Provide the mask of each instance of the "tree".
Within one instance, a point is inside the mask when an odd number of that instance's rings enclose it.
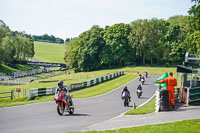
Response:
[[[190,23],[193,31],[199,31],[200,29],[200,0],[192,0],[190,1],[194,2],[194,4],[190,9],[188,12],[190,16]]]
[[[178,41],[178,37],[180,32],[180,28],[179,25],[169,25],[168,27],[168,31],[167,31],[165,36],[164,37],[164,45],[166,50],[165,51],[164,60],[165,60],[169,63],[167,64],[173,63],[177,63],[175,62],[179,61],[180,57],[178,60],[178,58],[180,55],[179,50],[181,49],[180,44]]]
[[[200,31],[196,31],[192,34],[191,34],[187,37],[185,41],[187,45],[187,49],[189,53],[196,54],[200,54]]]
[[[165,21],[161,19],[162,20],[159,20],[154,18],[150,20],[149,21],[148,32],[147,36],[148,35],[148,41],[149,45],[148,43],[149,50],[148,48],[146,55],[147,53],[147,59],[150,60],[150,63],[153,64],[153,61],[158,64],[161,63],[160,60],[160,55],[162,55],[164,49],[163,48],[162,39],[164,35],[166,32],[166,25],[167,25],[169,24]]]
[[[87,71],[99,69],[101,67],[100,58],[100,53],[102,48],[104,44],[104,42],[101,32],[102,34],[103,29],[98,26],[93,26],[90,30],[82,33],[79,37],[72,40],[68,43],[66,44],[68,49],[67,50],[65,54],[65,60],[68,66],[69,66],[76,69],[78,71]]]
[[[200,53],[200,38],[199,40],[200,36],[200,0],[190,0],[195,3],[194,4],[190,9],[188,12],[190,16],[189,18],[191,27],[190,28],[190,32],[188,32],[187,36],[184,42],[184,43],[186,46],[188,52],[198,54],[196,53]]]
[[[119,24],[114,24],[113,26],[109,27],[106,29],[103,37],[106,43],[106,45],[103,49],[103,53],[104,53],[101,57],[102,62],[104,65],[108,65],[110,66],[114,65],[118,65],[122,66],[129,62],[131,57],[130,54],[129,56],[131,46],[129,45],[128,40],[128,36],[130,32],[130,25],[121,23]]]
[[[66,38],[65,42],[68,43],[66,42],[70,42],[70,38]]]

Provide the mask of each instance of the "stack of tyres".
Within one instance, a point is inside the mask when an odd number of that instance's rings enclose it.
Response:
[[[164,89],[163,89],[161,90],[160,91],[160,111],[169,111],[169,94],[168,90]]]

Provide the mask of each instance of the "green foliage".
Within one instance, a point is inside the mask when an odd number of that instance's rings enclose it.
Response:
[[[196,54],[196,53],[200,54],[200,31],[195,31],[195,32],[187,36],[186,40],[185,40],[187,45],[188,51],[188,52]]]
[[[104,44],[104,41],[102,37],[102,33],[103,29],[97,26],[93,26],[90,30],[83,33],[77,38],[74,39],[70,41],[70,42],[66,44],[67,46],[67,50],[65,54],[65,60],[67,64],[70,68],[74,68],[78,71],[87,71],[99,69],[101,65],[100,62],[100,55],[99,57],[102,48]]]
[[[32,39],[28,37],[22,32],[14,32],[14,35],[13,33],[5,23],[1,20],[0,21],[0,64],[4,63],[5,64],[12,64],[11,62],[15,60],[27,60],[27,58],[32,57],[33,57],[34,53],[34,49]]]
[[[200,31],[200,0],[191,0],[194,4],[190,9],[188,12],[190,16],[190,20],[191,28],[192,31],[198,31],[196,30]]]
[[[56,37],[55,37],[52,35],[45,34],[40,36],[33,35],[32,37],[34,42],[35,41],[45,42],[54,43],[59,43],[63,44],[64,42],[64,40],[60,38]]]
[[[121,23],[122,24],[116,24],[112,26],[107,28],[104,33],[104,35],[103,37],[106,43],[105,48],[104,46],[103,51],[107,51],[105,52],[107,53],[103,52],[101,56],[102,64],[103,65],[111,66],[114,65],[118,65],[122,66],[126,64],[126,62],[129,62],[131,57],[129,56],[131,55],[127,54],[131,52],[131,47],[128,42],[128,36],[130,32],[130,25]]]

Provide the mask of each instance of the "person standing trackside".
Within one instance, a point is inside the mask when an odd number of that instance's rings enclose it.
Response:
[[[160,81],[155,82],[158,83],[162,83],[166,82],[167,83],[167,87],[166,88],[169,92],[169,105],[173,105],[172,106],[173,109],[175,107],[174,92],[175,91],[174,86],[177,86],[177,82],[176,78],[173,77],[173,73],[171,72],[170,71],[169,75],[170,76]]]

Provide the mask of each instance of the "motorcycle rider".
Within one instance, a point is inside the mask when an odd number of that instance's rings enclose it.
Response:
[[[144,81],[145,83],[145,77],[143,76],[141,76],[141,81]]]
[[[143,91],[142,90],[141,84],[140,83],[137,88],[137,90]]]
[[[143,75],[139,74],[139,81],[141,81],[142,76]]]
[[[127,95],[130,101],[131,101],[131,98],[130,93],[126,85],[121,94],[121,97],[125,91],[126,93],[127,91]]]
[[[63,82],[64,81],[60,80],[58,82],[58,87],[56,91],[56,95],[59,91],[63,91],[64,93],[64,100],[65,98],[67,102],[67,94],[69,94],[69,90],[63,86]]]
[[[145,71],[143,75],[147,78],[148,77],[148,73],[146,72]]]
[[[141,84],[139,84],[137,90],[140,90],[142,93],[142,88]]]

